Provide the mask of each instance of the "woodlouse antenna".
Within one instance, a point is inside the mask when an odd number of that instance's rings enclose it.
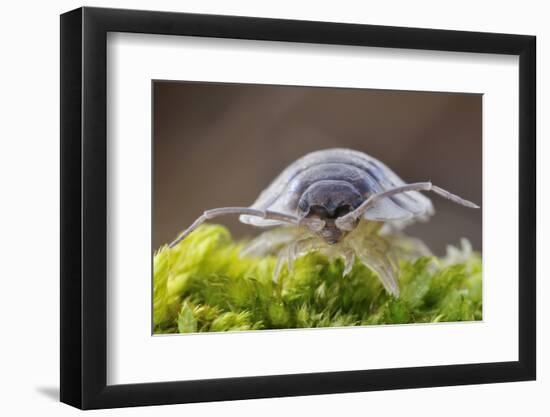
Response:
[[[225,215],[234,214],[256,216],[264,219],[281,221],[287,223],[297,225],[301,224],[299,218],[288,214],[266,210],[259,210],[246,207],[224,207],[222,208],[217,208],[206,211],[189,226],[177,239],[170,243],[169,247],[172,248],[187,237],[187,236],[199,226],[206,221],[213,218]]]
[[[439,187],[435,186],[430,182],[419,182],[417,183],[407,184],[390,189],[373,195],[368,198],[357,208],[353,211],[335,220],[336,225],[339,229],[348,231],[352,230],[356,221],[363,216],[366,211],[373,205],[380,200],[391,196],[397,194],[410,191],[431,191],[458,204],[471,208],[480,208],[476,204],[451,193]]]

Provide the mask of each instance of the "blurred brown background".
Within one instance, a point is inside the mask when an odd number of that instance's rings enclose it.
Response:
[[[154,249],[171,241],[206,209],[227,206],[248,206],[288,164],[310,151],[333,147],[346,147],[365,152],[384,162],[407,182],[431,180],[435,184],[481,205],[482,193],[482,95],[472,94],[259,85],[155,81],[153,85],[154,96],[153,239]],[[408,234],[422,238],[437,254],[443,254],[447,243],[457,243],[461,237],[468,237],[477,251],[482,249],[482,211],[461,207],[430,193],[437,214],[427,223],[420,223],[405,229]],[[219,217],[214,221],[227,225],[235,237],[253,236],[260,230],[240,223],[235,217]]]

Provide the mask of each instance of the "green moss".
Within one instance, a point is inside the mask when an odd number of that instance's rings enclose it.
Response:
[[[401,296],[397,299],[389,295],[382,287],[375,273],[357,262],[349,276],[342,277],[344,265],[340,259],[330,262],[323,256],[314,252],[298,259],[291,274],[284,268],[277,283],[272,281],[272,272],[275,265],[275,257],[255,258],[241,258],[239,254],[242,243],[234,242],[225,228],[218,225],[203,225],[173,249],[164,246],[154,255],[154,333],[181,333],[267,329],[301,328],[432,322],[482,320],[482,292],[481,258],[478,254],[453,248],[446,258],[420,258],[413,262],[401,260],[400,288]]]

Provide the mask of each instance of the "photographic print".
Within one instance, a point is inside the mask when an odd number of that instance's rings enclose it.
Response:
[[[152,82],[153,100],[153,334],[162,334],[316,328],[400,324],[420,324],[482,320],[482,94],[477,94],[156,80]]]
[[[60,400],[82,409],[220,401],[536,380],[536,37],[526,35],[231,16],[82,7],[62,14],[60,27],[61,117]]]

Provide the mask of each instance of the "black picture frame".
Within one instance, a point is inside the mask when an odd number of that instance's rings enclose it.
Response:
[[[531,36],[364,25],[164,12],[94,8],[85,7],[61,14],[61,310],[61,401],[79,408],[86,409],[290,396],[532,380],[536,378],[536,134],[535,128],[536,86],[536,38]],[[329,44],[515,55],[519,58],[519,361],[504,362],[266,376],[119,385],[107,385],[106,301],[107,181],[106,41],[108,32],[121,32]]]

